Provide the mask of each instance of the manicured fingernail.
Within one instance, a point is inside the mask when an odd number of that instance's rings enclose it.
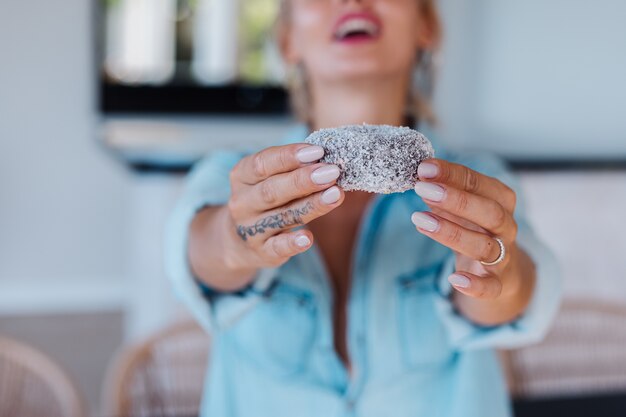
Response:
[[[415,192],[420,196],[425,199],[437,202],[439,202],[443,200],[445,196],[445,189],[437,184],[422,182],[417,182],[415,186]]]
[[[297,237],[296,236],[295,242],[298,247],[303,248],[309,246],[311,243],[310,239],[305,235],[301,235]]]
[[[470,285],[470,280],[466,277],[461,275],[455,274],[453,274],[448,277],[450,284],[456,287],[463,288],[468,288]]]
[[[333,186],[322,193],[321,198],[322,202],[329,205],[333,204],[339,200],[340,196],[340,191],[338,187],[337,186]]]
[[[296,153],[296,157],[299,161],[303,163],[307,163],[316,161],[320,159],[324,156],[324,149],[319,146],[314,145],[312,146],[308,146],[301,149]]]
[[[339,168],[335,165],[326,165],[328,166],[323,166],[317,169],[311,174],[311,178],[314,183],[320,185],[329,183],[335,180],[339,177],[340,173]]]
[[[438,166],[432,163],[426,162],[422,162],[418,167],[418,177],[421,178],[432,178],[436,177],[439,173],[439,169]]]
[[[429,215],[422,212],[414,212],[411,218],[412,222],[419,228],[431,232],[435,232],[439,227],[439,222],[433,217]]]

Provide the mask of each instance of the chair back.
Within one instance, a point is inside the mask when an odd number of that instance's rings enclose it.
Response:
[[[505,366],[508,370],[510,388],[513,396],[519,398],[530,398],[616,392],[626,392],[626,306],[591,300],[571,300],[564,303],[555,321],[553,328],[542,343],[505,353]]]
[[[5,337],[0,337],[0,417],[82,417],[87,416],[85,402],[77,387],[62,367],[42,352],[24,343]]]
[[[209,336],[195,322],[185,321],[168,327],[142,342],[125,349],[115,358],[106,376],[103,393],[103,416],[108,417],[135,417],[192,416],[198,414],[202,395],[209,351]]]

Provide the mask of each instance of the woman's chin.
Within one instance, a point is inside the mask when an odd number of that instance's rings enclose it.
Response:
[[[359,64],[350,63],[345,65],[339,65],[335,64],[319,71],[320,78],[329,82],[340,82],[372,81],[388,79],[392,77],[402,77],[406,71],[396,69],[396,70],[376,64],[367,63]]]
[[[310,68],[312,74],[316,74],[320,78],[337,81],[341,81],[377,79],[382,79],[390,77],[402,77],[410,71],[412,67],[412,62],[410,58],[398,60],[399,56],[385,53],[368,53],[355,51],[349,55],[345,53],[339,54],[330,54],[321,59],[312,60]]]

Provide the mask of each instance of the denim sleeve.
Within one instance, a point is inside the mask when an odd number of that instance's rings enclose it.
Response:
[[[453,255],[447,259],[439,279],[440,295],[437,299],[436,308],[448,332],[449,339],[454,347],[460,350],[488,348],[513,348],[537,342],[545,336],[558,309],[561,296],[561,278],[560,269],[553,254],[535,235],[526,217],[524,198],[518,181],[508,170],[503,162],[497,158],[489,156],[483,156],[465,159],[453,160],[484,174],[494,177],[511,187],[517,193],[517,204],[514,216],[518,226],[517,244],[526,251],[536,266],[536,283],[530,304],[521,316],[511,322],[497,326],[487,327],[474,324],[458,313],[450,299],[452,288],[446,278],[455,271],[455,260]]]
[[[261,269],[248,289],[234,293],[221,293],[205,286],[192,274],[188,258],[188,244],[190,224],[198,211],[207,206],[222,205],[228,201],[230,194],[229,173],[243,155],[235,152],[215,152],[195,165],[187,178],[182,194],[168,220],[165,235],[165,262],[166,272],[176,295],[189,309],[197,321],[209,332],[217,330],[222,327],[227,327],[252,308],[272,283],[276,269]]]

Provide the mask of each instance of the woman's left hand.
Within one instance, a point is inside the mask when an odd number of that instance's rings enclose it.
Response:
[[[517,225],[513,216],[516,204],[516,194],[511,188],[494,178],[479,173],[464,166],[439,159],[431,159],[420,164],[418,170],[419,180],[414,189],[431,209],[433,213],[415,212],[412,217],[412,221],[420,232],[453,250],[456,255],[456,272],[448,278],[453,287],[462,293],[476,299],[494,300],[500,298],[514,297],[522,285],[522,272],[528,269],[523,265],[529,258],[516,246]],[[480,262],[490,263],[498,259],[501,252],[500,246],[494,237],[501,239],[505,248],[505,255],[502,261],[490,267]]]

